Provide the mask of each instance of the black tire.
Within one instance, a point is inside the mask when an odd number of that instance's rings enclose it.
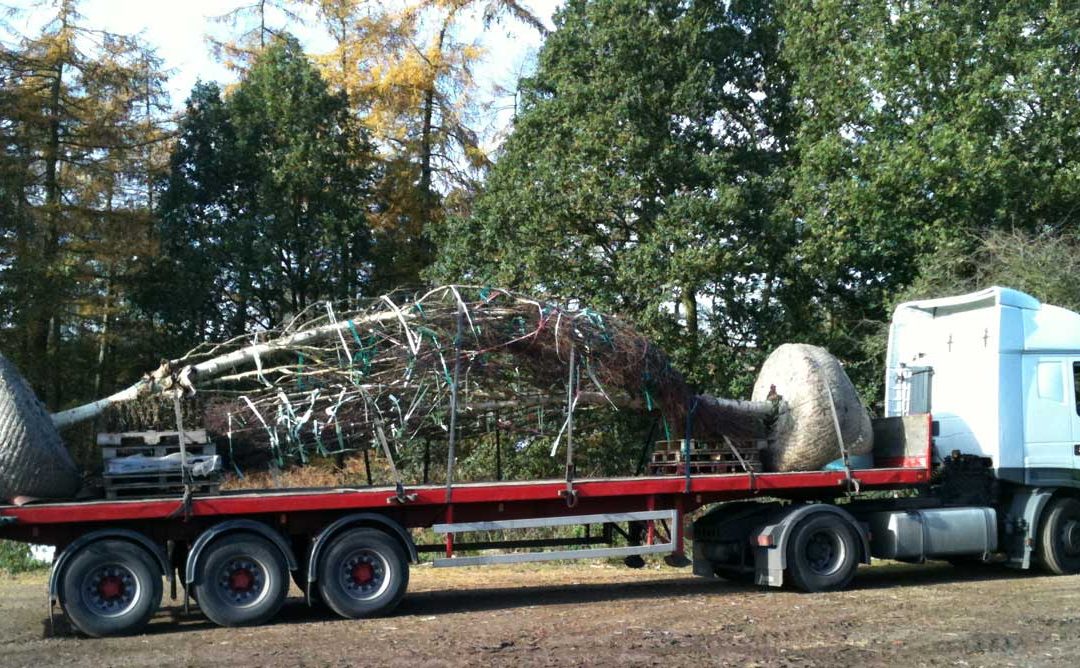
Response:
[[[405,553],[399,542],[382,531],[372,529],[360,528],[346,531],[334,538],[319,559],[317,584],[322,600],[339,615],[353,619],[385,614],[391,611],[399,604],[407,589],[409,577],[409,564]]]
[[[289,574],[286,561],[279,548],[269,541],[253,534],[240,533],[227,535],[212,541],[200,559],[199,580],[194,589],[195,597],[204,614],[216,624],[227,627],[263,624],[277,614],[285,600],[288,590]]]
[[[106,539],[93,542],[79,550],[65,567],[61,582],[60,602],[75,628],[87,635],[97,637],[133,634],[142,630],[160,606],[163,594],[162,575],[158,562],[145,549],[127,541]]]
[[[787,547],[787,571],[794,586],[806,592],[819,592],[843,589],[850,583],[858,566],[860,546],[858,536],[848,522],[841,517],[830,513],[819,513],[800,522],[793,531]]]
[[[1080,573],[1080,500],[1070,497],[1061,497],[1051,501],[1043,513],[1038,538],[1038,550],[1037,555],[1041,568],[1048,573],[1058,575]]]

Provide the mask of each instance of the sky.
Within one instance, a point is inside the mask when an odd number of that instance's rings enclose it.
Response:
[[[180,109],[196,81],[200,79],[227,82],[234,80],[233,74],[214,61],[206,41],[206,33],[224,34],[225,26],[215,24],[209,19],[222,15],[239,6],[251,4],[251,0],[83,0],[78,9],[90,26],[118,33],[141,34],[147,43],[155,47],[170,73],[169,90],[173,108]],[[459,38],[463,41],[477,40],[485,54],[475,74],[482,89],[481,100],[494,100],[493,110],[481,129],[485,136],[492,138],[500,135],[512,116],[512,97],[499,98],[494,91],[498,86],[512,91],[519,75],[529,72],[542,39],[532,28],[508,20],[484,29],[477,13],[462,22]],[[37,0],[15,0],[14,4],[31,10],[25,18],[12,22],[20,31],[34,32],[50,8],[36,9]],[[564,0],[525,0],[523,4],[531,9],[551,27],[551,17]],[[301,26],[289,26],[312,52],[328,46],[319,43]]]

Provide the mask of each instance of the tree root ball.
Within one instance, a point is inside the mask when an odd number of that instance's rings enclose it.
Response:
[[[781,472],[817,470],[842,456],[830,407],[830,392],[848,455],[870,454],[873,446],[873,434],[869,414],[862,404],[854,386],[837,359],[823,348],[806,344],[783,344],[768,357],[759,374],[752,395],[754,402],[774,399],[773,391],[781,397],[772,433],[761,459],[766,470]]]
[[[78,491],[81,482],[78,469],[67,451],[51,418],[27,382],[9,360],[0,355],[0,500],[10,500],[18,496],[45,498],[71,498]]]

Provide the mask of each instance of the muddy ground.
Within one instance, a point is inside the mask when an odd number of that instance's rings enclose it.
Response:
[[[862,569],[851,591],[811,596],[784,590],[767,591],[690,577],[688,571],[651,566],[638,572],[609,564],[576,564],[435,570],[424,566],[415,568],[409,594],[394,617],[356,622],[337,619],[325,611],[308,609],[298,598],[291,598],[275,623],[260,628],[226,629],[214,627],[195,612],[187,617],[169,600],[143,636],[98,640],[69,635],[49,636],[44,608],[44,575],[0,577],[0,665],[45,667],[57,665],[122,666],[202,665],[227,666],[270,665],[338,666],[357,665],[598,665],[881,666],[1073,666],[1080,662],[1080,577],[1032,576],[993,567],[963,571],[944,564],[910,565],[889,564]]]

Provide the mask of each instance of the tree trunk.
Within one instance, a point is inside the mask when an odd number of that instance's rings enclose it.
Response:
[[[57,407],[59,399],[57,352],[59,344],[58,302],[59,298],[56,271],[56,263],[58,258],[61,221],[61,196],[59,178],[62,80],[64,73],[64,62],[62,58],[56,65],[53,80],[50,85],[48,138],[44,154],[44,188],[45,192],[44,221],[41,255],[43,276],[37,290],[37,303],[32,307],[36,315],[30,326],[31,345],[30,351],[34,365],[38,370],[36,381],[44,387],[46,394],[46,403],[53,408]],[[66,30],[67,21],[65,15],[62,19],[62,31]]]
[[[698,361],[699,340],[698,306],[696,300],[696,290],[689,286],[684,286],[682,290],[681,301],[682,308],[685,314],[686,324],[686,333],[687,349],[690,353],[689,363],[692,368]]]
[[[425,237],[433,221],[433,213],[435,206],[435,194],[433,190],[433,168],[432,164],[433,152],[434,112],[436,100],[436,91],[440,74],[441,60],[445,43],[445,38],[456,12],[452,11],[446,17],[436,40],[436,56],[440,61],[430,64],[433,70],[429,86],[424,92],[422,111],[421,144],[420,149],[420,215],[418,237],[412,241],[419,250],[416,266],[412,268],[414,272],[428,264],[430,250],[427,246]],[[419,276],[408,276],[409,283],[417,280]]]

